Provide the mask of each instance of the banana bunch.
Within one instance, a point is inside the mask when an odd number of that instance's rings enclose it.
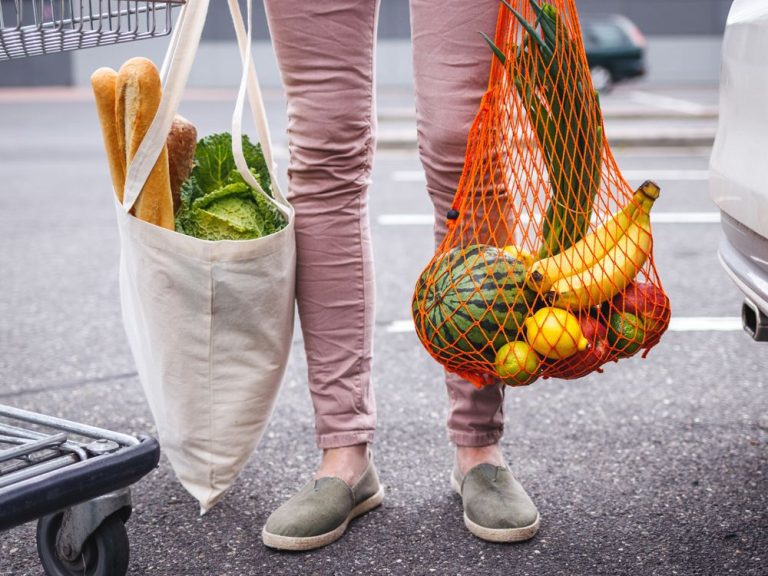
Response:
[[[659,187],[651,181],[647,181],[638,188],[630,202],[615,214],[602,226],[565,250],[551,257],[537,261],[530,268],[527,280],[529,287],[541,293],[549,293],[551,304],[556,307],[577,310],[589,308],[612,298],[630,284],[644,264],[651,249],[652,241],[650,222],[650,209],[660,193]]]

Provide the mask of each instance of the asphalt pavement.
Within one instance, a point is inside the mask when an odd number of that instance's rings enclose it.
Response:
[[[128,523],[132,575],[204,576],[297,575],[653,575],[762,576],[768,565],[768,378],[765,374],[765,346],[752,342],[738,326],[741,297],[719,265],[716,252],[720,236],[717,211],[707,197],[708,143],[692,139],[671,146],[639,140],[615,148],[618,164],[632,184],[652,177],[663,187],[654,211],[655,261],[673,307],[673,326],[647,358],[625,360],[578,381],[547,380],[506,392],[504,449],[511,467],[539,506],[543,524],[534,540],[516,545],[492,545],[472,537],[463,526],[460,500],[449,488],[452,451],[443,428],[448,408],[439,368],[423,350],[408,323],[412,285],[432,251],[430,208],[418,159],[412,145],[383,146],[377,157],[370,194],[378,295],[375,341],[375,381],[380,425],[374,451],[387,495],[382,507],[353,522],[345,538],[330,546],[310,553],[284,554],[262,547],[259,531],[270,512],[308,480],[318,461],[300,332],[296,332],[291,359],[272,422],[240,479],[217,507],[201,518],[195,501],[176,482],[167,460],[133,487],[134,514]],[[95,114],[86,92],[0,92],[0,402],[126,432],[152,432],[154,427],[139,385],[121,323],[117,277],[119,248],[108,174]],[[716,91],[691,88],[651,90],[629,87],[603,99],[609,137],[612,124],[641,132],[675,125],[692,130],[716,125]],[[33,523],[0,534],[0,576],[39,575]],[[204,133],[227,129],[231,113],[230,92],[194,92],[181,109]],[[413,129],[408,93],[382,94],[381,130]],[[286,160],[282,98],[272,94],[268,106],[283,168]]]

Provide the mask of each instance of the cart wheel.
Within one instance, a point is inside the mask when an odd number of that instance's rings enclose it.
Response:
[[[117,513],[105,519],[85,542],[81,555],[74,562],[60,557],[56,550],[56,541],[63,517],[63,512],[39,518],[37,529],[37,542],[38,554],[47,576],[124,576],[127,572],[129,556],[129,543],[124,522]]]

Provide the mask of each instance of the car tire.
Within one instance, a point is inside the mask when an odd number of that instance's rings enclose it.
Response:
[[[613,87],[613,78],[609,69],[600,65],[590,68],[590,72],[593,88],[600,93],[606,93],[611,91]]]

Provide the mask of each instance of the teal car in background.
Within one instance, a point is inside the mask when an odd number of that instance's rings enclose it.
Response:
[[[644,55],[646,43],[645,38],[638,28],[626,17],[619,15],[589,17],[588,15],[583,17],[581,24],[585,49],[594,87],[600,92],[609,92],[614,84],[623,80],[642,76],[646,72]]]

